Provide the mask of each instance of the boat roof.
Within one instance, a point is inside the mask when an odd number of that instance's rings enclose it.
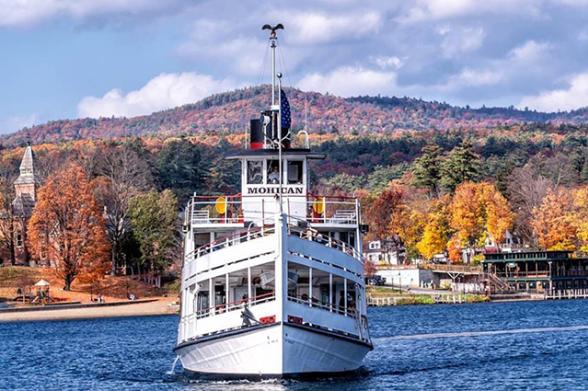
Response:
[[[263,157],[277,157],[279,153],[278,149],[261,149],[257,150],[247,150],[240,153],[226,156],[226,159],[256,158]],[[326,155],[325,154],[315,153],[311,152],[310,149],[296,148],[290,149],[282,149],[282,157],[295,156],[304,156],[310,159],[315,159],[320,160],[325,159]]]

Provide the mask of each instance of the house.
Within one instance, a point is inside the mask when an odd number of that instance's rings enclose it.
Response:
[[[405,257],[405,251],[399,244],[398,240],[392,238],[388,238],[390,239],[369,241],[364,247],[364,252],[366,259],[375,265],[376,267],[381,266],[398,265],[403,264]]]

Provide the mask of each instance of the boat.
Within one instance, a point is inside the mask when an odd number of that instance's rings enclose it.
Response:
[[[276,71],[275,53],[280,25],[263,27],[269,31],[272,60],[271,105],[251,121],[248,148],[237,154],[226,158],[241,161],[241,193],[234,195],[194,195],[186,206],[184,214],[184,257],[181,280],[181,313],[175,352],[185,371],[189,373],[228,377],[283,377],[314,374],[338,374],[360,370],[365,355],[373,348],[369,333],[362,247],[362,236],[368,228],[362,224],[360,203],[356,198],[312,194],[309,190],[309,165],[312,160],[326,157],[310,150],[307,132],[301,131],[294,135],[290,127],[290,109],[281,84],[282,75]]]

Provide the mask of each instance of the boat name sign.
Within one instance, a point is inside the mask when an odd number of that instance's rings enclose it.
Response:
[[[270,195],[279,193],[279,187],[248,187],[247,190],[247,195]],[[297,194],[301,195],[304,194],[304,186],[294,186],[292,187],[284,187],[280,190],[282,194]]]

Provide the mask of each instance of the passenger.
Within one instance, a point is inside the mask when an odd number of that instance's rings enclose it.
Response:
[[[270,168],[270,172],[268,175],[268,182],[271,184],[278,184],[279,182],[279,176],[278,167],[275,165],[274,165]]]

